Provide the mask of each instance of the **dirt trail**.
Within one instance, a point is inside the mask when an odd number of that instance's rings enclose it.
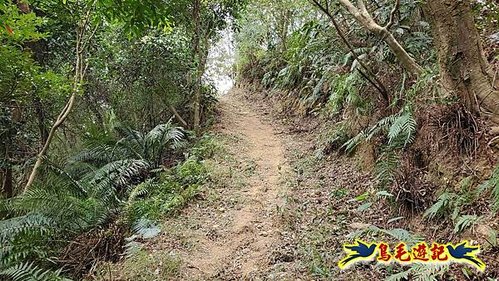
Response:
[[[241,97],[232,92],[221,98],[219,106],[221,113],[220,120],[216,127],[215,131],[228,139],[224,146],[234,159],[233,163],[245,165],[247,171],[246,184],[240,188],[228,186],[207,206],[202,207],[190,206],[185,212],[191,218],[195,217],[198,222],[195,227],[183,230],[181,236],[188,237],[184,243],[192,244],[191,250],[182,253],[182,266],[180,272],[182,278],[203,280],[216,279],[220,280],[241,279],[254,279],[265,271],[268,266],[273,246],[279,236],[279,230],[276,213],[281,203],[282,188],[280,176],[287,168],[282,145],[272,126],[262,121],[259,117]],[[239,167],[224,167],[230,170],[235,170]]]

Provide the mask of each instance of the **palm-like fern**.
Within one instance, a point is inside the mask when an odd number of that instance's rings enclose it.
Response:
[[[412,114],[408,111],[404,111],[395,118],[392,123],[388,131],[389,144],[392,144],[398,142],[403,143],[403,147],[404,147],[413,142],[415,138],[417,127],[417,123]]]
[[[44,168],[46,172],[43,182],[39,182],[23,195],[3,202],[2,207],[2,214],[7,214],[0,221],[0,242],[3,246],[0,250],[0,276],[14,280],[58,280],[60,272],[47,270],[50,258],[57,254],[58,249],[75,236],[98,226],[105,225],[123,205],[129,194],[127,188],[148,178],[151,170],[160,166],[166,153],[171,151],[179,146],[184,135],[181,129],[173,126],[171,122],[157,126],[146,134],[130,129],[121,129],[122,138],[114,144],[107,143],[99,144],[94,142],[89,148],[71,159],[65,170],[51,163]],[[140,195],[140,190],[136,189],[131,194],[134,198]]]
[[[476,215],[464,215],[459,217],[456,220],[454,231],[455,233],[459,233],[470,227],[471,227],[477,223],[482,218]]]
[[[45,269],[37,266],[33,262],[29,263],[22,263],[11,266],[0,270],[0,277],[4,277],[8,278],[13,281],[71,281],[71,279],[68,279],[61,276],[61,270],[55,271]]]
[[[122,137],[113,145],[103,144],[92,145],[87,149],[83,151],[73,158],[73,162],[83,162],[97,164],[106,164],[113,161],[129,159],[143,160],[148,162],[152,167],[156,167],[160,165],[165,153],[179,147],[182,143],[184,136],[183,129],[179,127],[175,127],[170,120],[167,123],[158,125],[150,131],[145,134],[141,132],[125,127],[117,127],[116,129]]]
[[[393,238],[398,241],[403,241],[409,244],[415,244],[423,240],[423,238],[404,229],[399,228],[391,229],[385,229],[372,225],[371,225],[363,229],[352,233],[351,233],[346,237],[351,238],[356,238],[362,235],[371,234],[380,234],[387,235]]]
[[[448,265],[441,265],[415,264],[407,270],[388,276],[384,281],[397,281],[408,280],[429,281],[434,281],[441,280],[445,273],[450,269]]]
[[[436,203],[434,204],[424,212],[423,217],[425,217],[429,219],[433,219],[437,217],[442,216],[450,207],[454,199],[457,195],[453,193],[451,193],[443,192],[439,197]]]
[[[459,233],[479,222],[483,217],[473,214],[462,214],[462,211],[472,204],[478,199],[483,197],[482,193],[487,189],[488,182],[484,183],[477,189],[469,189],[472,185],[472,181],[471,177],[462,179],[459,193],[443,192],[434,204],[424,212],[423,217],[430,219],[440,218],[448,215],[455,225],[454,232]]]

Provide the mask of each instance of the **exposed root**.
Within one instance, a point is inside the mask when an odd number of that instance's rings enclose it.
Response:
[[[471,156],[476,155],[480,147],[480,140],[484,133],[475,116],[461,105],[453,105],[445,108],[430,120],[433,124],[433,125],[439,128],[443,134],[442,138],[445,142],[445,145],[461,154]]]
[[[434,185],[425,178],[428,164],[426,159],[420,151],[416,149],[417,150],[411,150],[405,153],[399,167],[396,172],[394,178],[393,193],[396,194],[396,200],[402,203],[405,208],[412,213],[418,212],[424,210],[428,205],[430,203],[428,194],[432,194],[435,189]]]
[[[492,146],[496,144],[499,144],[499,136],[497,136],[493,138],[489,141],[488,146]]]
[[[77,237],[68,245],[66,247],[57,261],[64,266],[65,269],[69,271],[70,275],[75,278],[80,278],[89,272],[94,268],[96,264],[102,261],[110,261],[114,262],[118,261],[122,252],[123,252],[124,240],[127,230],[125,227],[117,222],[114,222],[106,228],[97,228],[84,233]]]

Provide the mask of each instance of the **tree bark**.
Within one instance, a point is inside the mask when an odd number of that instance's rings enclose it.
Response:
[[[170,110],[174,115],[178,121],[182,124],[182,127],[183,125],[185,129],[186,128],[188,127],[188,123],[183,119],[175,108],[171,105],[168,106]]]
[[[477,114],[483,112],[490,117],[494,123],[499,124],[499,91],[494,89],[491,67],[485,59],[478,31],[475,25],[469,0],[434,0],[425,2],[424,11],[432,26],[434,42],[438,57],[443,87],[450,95],[457,95],[469,110]]]
[[[333,26],[337,32],[339,36],[350,51],[353,57],[359,64],[364,70],[359,69],[359,73],[380,92],[382,98],[386,106],[389,106],[390,102],[390,97],[386,88],[380,80],[374,75],[372,70],[359,58],[351,42],[347,38],[342,29],[329,10],[327,6],[324,6],[316,0],[311,0],[330,20]]]
[[[34,95],[33,100],[33,104],[36,112],[40,137],[40,141],[42,146],[47,140],[48,136],[49,133],[45,123],[46,120],[45,115],[45,111],[42,103],[39,97]]]

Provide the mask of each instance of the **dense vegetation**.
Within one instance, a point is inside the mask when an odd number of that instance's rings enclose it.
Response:
[[[327,120],[327,130],[319,139],[319,155],[326,154],[335,150],[351,154],[363,143],[368,142],[377,145],[374,153],[378,158],[377,173],[381,187],[397,184],[397,177],[404,177],[414,173],[415,169],[427,173],[433,159],[445,151],[463,161],[487,156],[498,140],[494,139],[496,128],[494,109],[487,111],[483,109],[490,100],[477,98],[481,108],[477,108],[474,101],[471,105],[466,95],[443,84],[460,84],[454,80],[464,79],[473,80],[468,72],[450,81],[439,81],[439,71],[444,72],[446,62],[435,48],[437,32],[432,36],[432,25],[437,25],[439,20],[432,17],[428,7],[412,1],[401,1],[382,3],[376,2],[364,8],[373,15],[363,14],[359,17],[369,17],[380,23],[386,23],[382,33],[364,26],[363,20],[350,16],[351,9],[358,9],[347,1],[315,2],[316,10],[306,9],[311,4],[299,1],[282,1],[274,4],[259,2],[250,5],[246,14],[240,21],[242,29],[237,35],[239,80],[243,83],[256,83],[271,91],[267,95],[275,96],[280,100],[281,110],[303,116],[318,115]],[[476,15],[481,38],[476,44],[488,46],[485,56],[480,52],[474,55],[484,61],[484,74],[491,74],[489,83],[495,82],[493,66],[498,64],[496,29],[499,6],[485,1],[472,6],[459,7],[470,18]],[[400,62],[405,59],[386,41],[386,37],[392,37],[410,58],[410,62]],[[421,209],[418,198],[407,198],[414,209]],[[488,96],[497,95],[497,91],[489,86]],[[470,27],[470,34],[478,33],[477,29]],[[497,102],[490,102],[489,108],[497,107]],[[458,46],[449,46],[445,48],[465,48]],[[439,138],[440,142],[428,143]],[[456,56],[464,55],[458,52]],[[461,59],[457,58],[456,65]]]
[[[242,30],[236,34],[238,83],[265,93],[264,98],[286,116],[295,116],[304,124],[311,118],[320,118],[316,149],[316,159],[337,158],[344,154],[358,158],[361,168],[372,172],[377,186],[373,189],[361,190],[356,200],[362,203],[358,210],[366,216],[386,213],[385,220],[411,218],[412,223],[398,223],[400,227],[420,232],[421,226],[442,223],[434,232],[422,233],[426,239],[447,241],[451,236],[455,240],[468,230],[496,224],[499,199],[499,186],[497,180],[497,105],[498,96],[497,79],[499,52],[498,30],[499,6],[493,1],[290,1],[255,1],[248,5],[247,11],[239,21]],[[334,264],[324,262],[326,254],[305,248],[310,260],[310,270],[318,278],[333,278]],[[408,278],[436,278],[449,268],[440,268],[432,272],[406,271],[393,275],[393,281]],[[488,254],[497,250],[497,229],[486,227],[483,243]],[[369,233],[357,234],[368,240],[373,240],[373,232]],[[384,230],[400,239],[402,231]],[[326,238],[320,248],[329,246],[331,242]],[[332,226],[316,225],[317,229]],[[489,277],[497,277],[497,273],[490,273]]]
[[[317,139],[317,158],[325,158],[333,153],[375,160],[364,166],[376,176],[376,189],[366,191],[363,208],[368,209],[374,204],[365,198],[381,194],[387,199],[383,206],[397,214],[401,209],[422,221],[442,220],[451,224],[440,235],[459,234],[476,225],[496,223],[499,206],[499,170],[496,166],[499,141],[499,97],[497,73],[499,62],[499,5],[494,1],[408,1],[303,1],[175,0],[171,1],[103,0],[0,0],[0,177],[2,184],[0,203],[0,280],[55,280],[80,279],[100,261],[117,261],[124,251],[133,251],[138,239],[158,233],[157,223],[164,216],[174,213],[196,194],[209,177],[203,160],[210,155],[213,143],[205,132],[213,121],[217,98],[216,90],[205,76],[209,50],[220,37],[220,31],[235,30],[237,84],[264,91],[267,102],[276,101],[284,113],[302,118],[312,116],[324,121]],[[497,235],[493,229],[487,229],[488,251],[498,250]],[[413,272],[403,271],[399,281]],[[385,230],[393,234],[401,230]]]
[[[72,276],[77,279],[92,267],[99,260],[116,260],[122,251],[125,237],[155,227],[154,223],[163,215],[173,212],[195,194],[207,177],[203,164],[207,142],[201,137],[206,126],[210,124],[216,99],[214,87],[202,80],[209,46],[237,13],[240,5],[237,1],[202,2],[197,1],[158,2],[154,1],[19,1],[0,0],[0,34],[1,152],[2,201],[0,205],[0,261],[0,279],[25,280],[54,280]]]

